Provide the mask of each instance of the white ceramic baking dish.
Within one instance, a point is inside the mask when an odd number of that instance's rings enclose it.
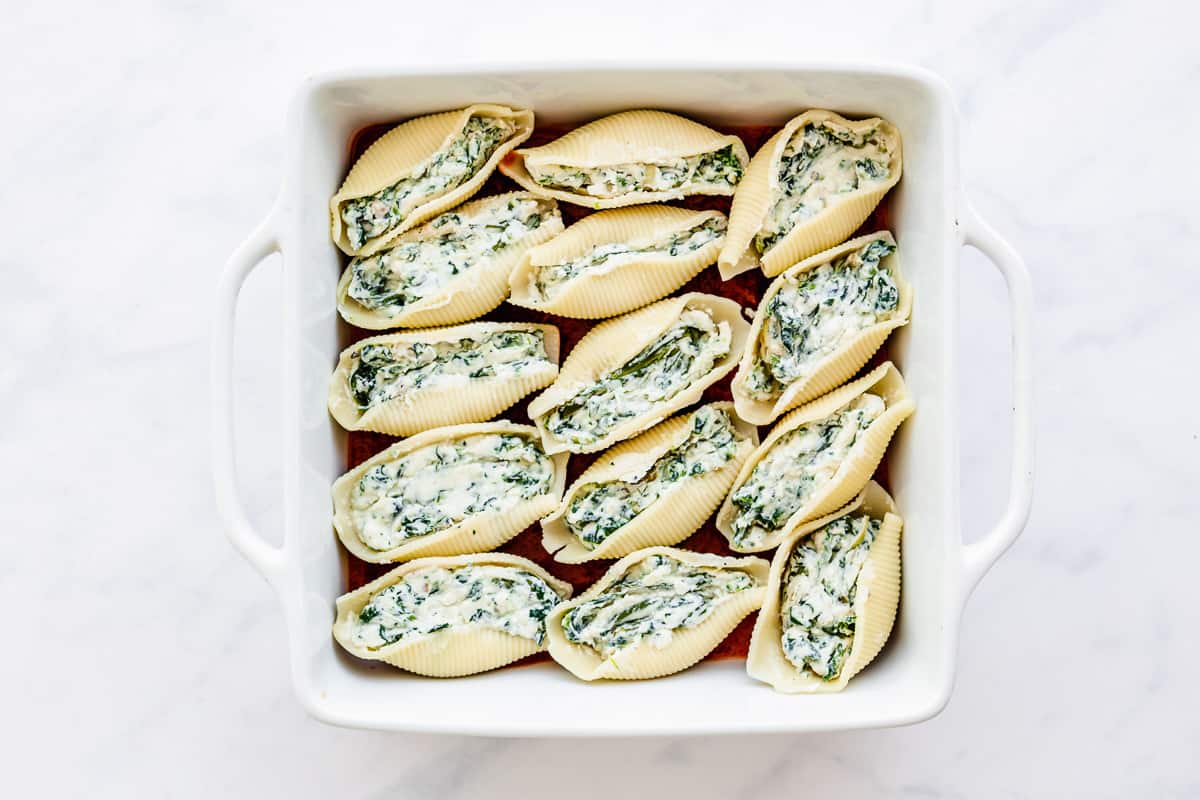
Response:
[[[961,190],[956,112],[946,86],[935,76],[910,67],[805,63],[786,66],[501,68],[463,72],[347,72],[311,79],[302,86],[290,110],[284,185],[274,208],[229,261],[220,285],[213,354],[214,462],[218,503],[232,541],[279,594],[288,631],[292,680],[302,705],[319,720],[354,727],[499,735],[631,735],[833,730],[898,725],[929,718],[945,706],[953,685],[960,613],[973,586],[1017,537],[1027,517],[1032,490],[1029,339],[1031,291],[1020,257],[972,211]],[[889,452],[889,486],[905,516],[902,598],[897,626],[882,656],[841,694],[786,697],[746,677],[742,661],[710,662],[665,680],[586,686],[550,662],[457,680],[432,680],[358,663],[335,647],[330,632],[335,598],[344,590],[342,557],[330,525],[329,485],[345,468],[345,435],[325,412],[325,385],[343,343],[334,304],[340,260],[328,237],[327,201],[346,173],[350,137],[363,126],[476,103],[497,102],[535,108],[539,122],[574,122],[627,108],[663,108],[717,123],[780,123],[807,107],[830,108],[849,115],[883,115],[898,126],[904,138],[905,171],[892,201],[893,226],[917,300],[911,324],[893,336],[888,352],[902,368],[919,410],[900,431]],[[956,334],[960,248],[974,245],[990,258],[1007,280],[1012,317],[1014,430],[1011,492],[1005,514],[982,541],[965,546],[960,537]],[[252,528],[240,501],[234,472],[231,369],[235,305],[241,285],[258,263],[276,251],[283,257],[285,475],[283,545],[272,547]]]

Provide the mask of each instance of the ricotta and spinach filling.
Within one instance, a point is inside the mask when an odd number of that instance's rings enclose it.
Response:
[[[746,381],[747,393],[758,399],[769,399],[779,396],[787,386],[811,375],[817,365],[859,332],[894,315],[899,304],[899,292],[893,273],[880,262],[897,250],[894,244],[876,239],[859,249],[789,279],[768,302],[754,360]]]
[[[357,250],[372,240],[385,235],[403,223],[415,207],[441,196],[466,183],[480,171],[500,145],[518,132],[516,126],[508,120],[473,114],[459,133],[403,178],[374,194],[346,201],[339,210],[349,243]]]
[[[543,221],[557,214],[553,202],[513,196],[505,202],[479,205],[470,214],[457,211],[443,213],[418,229],[417,235],[379,253],[353,259],[349,266],[351,275],[347,290],[348,296],[365,308],[388,317],[398,316],[412,306],[440,291],[460,275],[496,256],[540,227]]]
[[[744,169],[731,145],[715,151],[688,157],[652,162],[641,162],[607,165],[588,168],[564,165],[527,165],[530,174],[539,185],[546,188],[603,199],[619,197],[638,192],[664,192],[687,188],[730,188],[736,186],[742,177]]]
[[[515,377],[531,367],[549,365],[542,329],[488,331],[474,337],[432,342],[401,342],[393,344],[367,344],[352,354],[353,364],[347,376],[350,392],[358,409],[364,411],[421,389],[464,385],[473,380]]]
[[[646,414],[657,404],[668,401],[712,370],[717,361],[730,353],[731,335],[728,322],[717,323],[707,311],[702,309],[685,309],[672,325],[628,361],[607,373],[546,414],[543,419],[545,429],[559,440],[578,445],[590,445],[609,435],[620,423]]]
[[[800,223],[811,218],[826,208],[832,198],[838,195],[869,188],[890,178],[890,161],[894,144],[877,127],[860,133],[829,121],[808,122],[793,134],[784,149],[778,167],[776,196],[754,241],[759,254],[766,252]]]
[[[786,658],[796,667],[826,681],[837,680],[851,648],[857,622],[854,606],[859,575],[881,526],[880,521],[861,514],[839,518],[798,543],[787,564],[781,591],[782,650]]]
[[[374,650],[401,640],[414,641],[449,628],[468,628],[496,630],[542,644],[545,637],[545,617],[562,599],[542,578],[518,567],[482,564],[452,568],[436,567],[415,571],[374,595],[357,616],[353,633],[354,644]]]
[[[548,300],[558,296],[570,281],[582,274],[599,274],[630,263],[649,258],[686,256],[723,237],[728,226],[725,217],[712,217],[688,229],[673,232],[663,237],[645,242],[618,242],[601,244],[578,257],[562,263],[534,267],[534,286],[542,300]]]
[[[675,632],[698,626],[711,616],[715,609],[738,593],[754,587],[757,581],[745,572],[734,569],[693,565],[664,554],[654,554],[639,562],[597,596],[581,603],[562,616],[561,624],[565,637],[573,643],[590,647],[605,658],[644,641],[659,650],[671,645]]]
[[[736,430],[728,413],[722,409],[705,406],[694,413],[685,438],[644,468],[641,473],[603,482],[586,484],[575,493],[564,518],[565,525],[589,550],[593,549],[656,502],[673,486],[686,479],[719,470],[733,458],[744,437]]]
[[[865,393],[827,417],[801,426],[781,437],[754,467],[744,483],[734,491],[730,499],[736,510],[732,525],[732,545],[742,549],[760,547],[786,524],[793,515],[807,504],[814,494],[833,478],[863,433],[885,410],[885,401],[875,394]]]
[[[359,539],[376,551],[386,551],[415,538],[437,533],[480,513],[504,511],[550,490],[555,470],[550,458],[543,452],[538,441],[526,435],[487,433],[431,444],[394,461],[381,463],[368,470],[351,489],[349,501],[350,515]]]

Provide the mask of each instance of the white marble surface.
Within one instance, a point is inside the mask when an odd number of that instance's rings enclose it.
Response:
[[[0,461],[5,528],[0,590],[9,623],[0,671],[0,781],[6,796],[524,797],[567,791],[579,798],[622,796],[631,785],[694,797],[832,797],[1197,796],[1199,787],[1194,591],[1200,480],[1194,299],[1200,292],[1200,244],[1194,204],[1200,63],[1195,5],[1152,0],[965,3],[785,3],[751,16],[751,4],[608,2],[363,4],[31,3],[5,10],[0,39],[3,264]],[[281,619],[267,585],[227,546],[214,511],[207,453],[207,331],[215,279],[226,255],[268,207],[279,182],[285,101],[302,75],[332,67],[370,63],[464,62],[516,57],[729,54],[828,55],[836,44],[843,54],[917,62],[944,74],[963,109],[967,190],[982,213],[1026,255],[1036,282],[1038,478],[1034,513],[1025,536],[983,583],[965,613],[956,695],[940,718],[908,729],[820,736],[601,741],[502,741],[368,733],[325,727],[306,718],[289,693]],[[964,525],[968,536],[983,530],[1003,505],[1007,466],[1007,343],[1002,282],[978,255],[963,256]],[[278,530],[277,376],[267,356],[279,337],[274,274],[267,272],[246,288],[239,345],[243,483],[256,523]],[[432,28],[441,16],[452,18],[452,46]],[[600,48],[607,28],[624,31],[613,51]]]

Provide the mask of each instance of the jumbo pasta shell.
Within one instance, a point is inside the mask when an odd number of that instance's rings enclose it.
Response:
[[[553,466],[553,474],[548,491],[501,511],[486,511],[468,517],[456,524],[428,535],[413,538],[388,550],[373,550],[360,537],[349,509],[351,492],[356,483],[373,467],[398,460],[419,450],[439,443],[457,441],[476,434],[509,434],[526,437],[538,443],[538,434],[534,428],[505,421],[450,426],[429,430],[398,442],[338,478],[332,489],[334,510],[333,524],[339,538],[349,552],[364,561],[375,563],[392,563],[420,557],[457,555],[489,551],[502,545],[540,518],[552,512],[558,505],[565,485],[567,456],[563,454],[549,455]]]
[[[640,189],[611,197],[599,197],[541,185],[533,173],[552,165],[587,169],[636,164],[665,164],[677,159],[685,159],[730,148],[741,170],[750,161],[745,146],[737,136],[722,134],[704,125],[681,116],[657,110],[633,110],[610,115],[582,126],[547,144],[537,147],[516,149],[501,162],[500,170],[528,190],[558,200],[597,209],[608,209],[643,203],[669,201],[696,194],[733,195],[734,184],[716,185],[691,181],[670,189],[650,190]]]
[[[913,413],[915,405],[899,372],[890,361],[880,365],[866,375],[785,415],[743,465],[716,517],[716,528],[730,541],[730,548],[737,552],[761,552],[774,548],[800,525],[829,513],[845,504],[863,489],[882,460],[890,440],[901,423]],[[745,548],[736,544],[733,524],[737,510],[733,504],[734,493],[747,481],[756,466],[784,436],[803,425],[821,420],[835,413],[857,398],[868,392],[878,395],[884,400],[885,409],[859,436],[831,478],[814,492],[805,504],[794,512],[780,528],[769,535],[760,545]]]
[[[748,337],[750,326],[741,313],[742,307],[735,301],[715,295],[693,292],[665,299],[641,309],[596,325],[573,348],[564,362],[554,383],[531,401],[527,411],[543,438],[546,453],[570,452],[583,453],[597,452],[648,429],[669,416],[698,400],[706,388],[719,380],[733,369]],[[574,445],[558,438],[546,429],[546,419],[556,408],[605,375],[624,364],[655,340],[688,309],[705,310],[715,322],[728,324],[730,332],[730,353],[715,362],[712,369],[669,400],[658,403],[647,412],[620,423],[601,439],[585,445]]]
[[[716,402],[700,408],[717,408],[728,413],[736,433],[742,437],[732,458],[718,469],[682,479],[674,483],[648,507],[592,549],[588,549],[566,524],[565,518],[573,498],[585,485],[620,480],[624,475],[641,475],[668,451],[686,439],[697,412],[678,415],[632,439],[617,445],[601,455],[567,490],[557,510],[541,522],[543,547],[561,563],[576,563],[622,557],[637,550],[653,546],[669,546],[681,542],[697,530],[720,504],[744,461],[758,443],[757,429],[738,418],[730,402]]]
[[[524,192],[511,192],[477,199],[451,210],[393,239],[389,247],[373,254],[373,258],[384,258],[406,243],[440,240],[439,221],[449,213],[466,218],[483,218],[516,200],[534,201],[542,205],[540,225],[498,251],[489,251],[471,260],[470,266],[434,292],[407,306],[394,316],[362,304],[349,294],[355,262],[346,267],[337,286],[337,304],[340,315],[351,325],[370,330],[382,330],[402,327],[417,328],[450,325],[479,317],[500,305],[508,295],[510,274],[527,250],[545,242],[563,231],[563,221],[555,202]]]
[[[746,387],[747,378],[752,372],[764,337],[770,302],[788,283],[796,281],[799,276],[878,240],[896,246],[890,231],[883,231],[857,238],[813,256],[786,270],[771,283],[757,307],[749,338],[730,389],[740,417],[759,425],[770,424],[783,413],[828,392],[846,381],[868,362],[894,329],[908,324],[913,300],[912,286],[900,272],[898,254],[894,252],[880,261],[886,264],[894,279],[898,290],[898,304],[891,317],[860,330],[837,349],[819,361],[807,377],[786,386],[784,390],[773,402],[753,397]]]
[[[650,205],[594,213],[570,226],[560,235],[526,252],[510,276],[511,295],[508,301],[515,305],[568,317],[594,319],[625,313],[659,299],[678,288],[715,261],[724,238],[725,216],[717,211],[695,211],[664,205]],[[613,257],[610,262],[588,267],[544,293],[540,290],[547,274],[546,268],[580,259],[607,245],[629,244],[634,247],[648,247],[710,223],[711,228],[720,228],[713,238],[696,249],[673,255],[661,249],[624,259]]]
[[[365,648],[353,640],[354,620],[375,595],[415,572],[436,567],[449,569],[474,565],[495,565],[522,569],[542,579],[564,600],[571,596],[574,587],[550,574],[532,561],[507,553],[488,553],[436,558],[425,558],[406,562],[373,581],[338,598],[336,602],[336,620],[333,627],[334,638],[346,651],[361,659],[382,662],[417,674],[434,677],[459,677],[496,669],[546,649],[533,640],[494,629],[453,627],[410,640],[403,639],[376,649]]]
[[[371,337],[358,341],[343,351],[330,380],[328,407],[331,415],[345,430],[364,430],[400,436],[409,436],[431,428],[488,420],[510,407],[523,397],[550,384],[558,373],[559,333],[555,326],[529,323],[482,322],[446,328],[437,328]],[[458,376],[439,385],[422,385],[404,394],[364,410],[360,409],[352,394],[349,378],[357,356],[365,346],[452,342],[472,339],[476,341],[491,334],[505,332],[541,331],[543,339],[546,361],[527,365],[518,374],[481,377]]]
[[[331,236],[334,243],[350,256],[367,255],[379,251],[405,231],[438,214],[461,203],[478,191],[505,155],[527,139],[533,131],[534,112],[492,104],[474,104],[463,109],[419,117],[396,126],[371,145],[355,162],[337,193],[330,200]],[[458,137],[473,116],[488,117],[507,121],[514,126],[513,132],[503,140],[477,172],[465,182],[443,194],[435,196],[413,207],[399,225],[357,247],[349,239],[341,217],[342,205],[348,201],[373,195],[409,176]]]
[[[896,617],[900,593],[901,564],[900,545],[903,523],[889,494],[873,481],[849,505],[828,516],[799,527],[781,543],[772,561],[767,591],[753,631],[746,663],[747,672],[751,677],[769,684],[783,693],[824,693],[841,691],[853,677],[874,660],[888,640]],[[798,669],[784,655],[782,644],[781,599],[784,577],[789,560],[798,542],[837,518],[859,511],[881,521],[881,526],[858,577],[854,607],[856,626],[850,651],[837,678],[827,681]]]
[[[546,630],[550,655],[559,664],[582,680],[637,680],[655,678],[680,672],[696,664],[724,640],[743,619],[763,604],[770,567],[766,560],[754,557],[738,558],[665,547],[651,547],[631,553],[618,561],[595,583],[576,599],[557,606],[547,618]],[[727,597],[704,621],[695,627],[674,630],[670,644],[660,650],[644,639],[605,658],[593,648],[571,642],[562,631],[562,617],[581,603],[594,598],[623,576],[630,569],[648,556],[662,554],[689,564],[740,570],[751,576],[757,585]]]
[[[726,279],[759,265],[769,278],[775,276],[791,265],[843,241],[867,219],[884,196],[900,179],[902,172],[902,146],[899,132],[891,123],[879,118],[848,120],[833,112],[824,110],[810,110],[792,119],[759,149],[750,163],[734,197],[730,214],[730,228],[718,262],[722,277]],[[795,226],[760,257],[752,243],[778,195],[778,180],[780,160],[792,136],[810,122],[829,122],[856,133],[878,128],[893,146],[890,156],[888,177],[881,182],[865,188],[832,196],[822,210]]]

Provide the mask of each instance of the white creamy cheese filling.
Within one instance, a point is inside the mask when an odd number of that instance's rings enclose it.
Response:
[[[651,411],[655,405],[668,401],[712,370],[717,361],[730,353],[731,332],[727,322],[716,323],[707,311],[702,309],[685,309],[677,320],[650,344],[621,366],[609,372],[542,417],[546,431],[560,440],[575,444],[591,444],[605,437],[621,422],[639,417]]]
[[[345,201],[340,212],[348,239],[354,248],[360,248],[370,240],[384,235],[402,223],[415,207],[447,193],[470,180],[487,162],[500,144],[516,133],[516,125],[505,119],[473,115],[469,119],[460,134],[411,171],[408,176],[372,195]]]
[[[781,592],[782,647],[785,657],[799,669],[808,671],[825,680],[836,680],[851,649],[857,621],[854,609],[858,578],[880,528],[880,521],[858,513],[837,519],[798,543],[789,560]]]
[[[718,150],[694,156],[657,161],[617,164],[589,167],[562,165],[526,165],[531,177],[543,187],[599,198],[614,198],[637,192],[655,192],[670,191],[686,187],[733,187],[740,181],[744,169],[730,145]]]
[[[565,525],[588,549],[593,549],[656,502],[673,486],[685,480],[719,470],[733,458],[739,443],[746,440],[734,427],[729,415],[723,410],[705,406],[696,411],[684,439],[648,465],[640,474],[624,476],[620,479],[583,485],[574,495],[564,518]]]
[[[502,511],[549,491],[553,476],[553,464],[535,440],[518,434],[479,434],[423,447],[395,461],[379,464],[367,471],[351,490],[349,501],[350,515],[357,535],[365,545],[379,552],[394,548],[408,540],[438,532],[480,513]]]
[[[813,495],[833,479],[864,431],[884,412],[886,405],[881,397],[867,392],[823,419],[806,424],[782,436],[757,463],[743,484],[735,489],[730,499],[737,510],[732,523],[734,545],[744,548],[759,547],[806,504]]]
[[[784,149],[778,166],[777,185],[773,201],[755,241],[755,246],[760,253],[766,252],[797,225],[823,211],[836,196],[872,187],[885,182],[889,178],[891,154],[897,145],[876,128],[859,134],[841,125],[827,121],[808,123],[794,133]]]
[[[559,296],[571,281],[583,274],[598,275],[630,263],[651,258],[686,256],[723,237],[728,223],[723,217],[713,217],[688,229],[674,232],[656,239],[640,242],[614,242],[597,245],[583,255],[562,263],[534,267],[534,285],[543,301]]]
[[[546,616],[561,599],[543,579],[525,570],[513,566],[481,564],[451,568],[436,567],[408,573],[397,583],[375,594],[356,617],[352,640],[361,647],[374,650],[400,640],[413,641],[450,628],[471,628],[497,630],[541,644],[544,640]]]
[[[485,332],[473,338],[433,342],[410,342],[365,345],[352,355],[354,364],[347,376],[348,386],[358,408],[364,410],[407,395],[417,390],[439,387],[465,386],[472,381],[512,377],[534,366],[549,365],[541,329]]]
[[[650,556],[633,566],[619,579],[595,597],[578,605],[562,617],[561,624],[566,638],[571,642],[587,646],[605,657],[644,641],[658,649],[669,647],[676,631],[697,626],[710,616],[716,608],[737,593],[756,586],[755,578],[737,569],[692,565],[666,555],[658,554]]]
[[[524,238],[558,212],[551,202],[517,197],[502,203],[490,203],[476,208],[470,215],[455,211],[445,212],[419,228],[416,236],[374,255],[356,258],[350,262],[351,277],[347,291],[348,296],[364,307],[390,317],[397,316],[410,306],[440,291],[453,280],[474,267],[488,262],[508,247]]]
[[[788,385],[810,376],[820,362],[842,347],[864,329],[893,317],[899,305],[899,292],[893,273],[880,262],[895,251],[895,246],[880,240],[873,240],[858,250],[790,278],[768,302],[764,322],[757,342],[753,365],[746,381],[747,393],[758,399],[768,400],[780,395]]]

